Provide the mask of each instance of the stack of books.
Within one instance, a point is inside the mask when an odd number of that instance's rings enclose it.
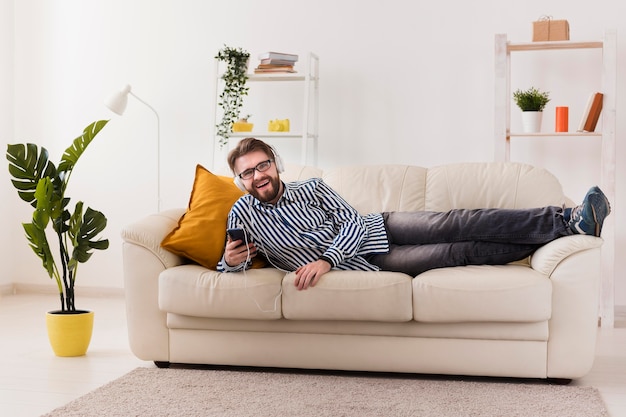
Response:
[[[577,132],[594,132],[603,106],[603,94],[599,92],[595,92],[590,94],[587,104],[582,116]]]
[[[273,52],[267,52],[259,55],[260,64],[254,69],[255,74],[264,73],[295,73],[294,67],[296,62],[298,61],[298,55],[285,53]]]

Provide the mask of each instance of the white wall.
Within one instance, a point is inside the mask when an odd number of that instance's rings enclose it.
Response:
[[[0,101],[0,146],[4,152],[6,148],[7,139],[14,135],[13,124],[14,120],[13,91],[14,81],[13,72],[14,38],[13,33],[14,23],[13,0],[0,0],[0,63]],[[0,170],[0,176],[0,211],[1,227],[3,231],[0,241],[0,262],[3,266],[0,270],[0,294],[11,285],[14,278],[14,255],[10,249],[12,238],[16,235],[19,225],[13,213],[14,192],[6,174],[6,168]]]
[[[493,159],[494,33],[507,33],[512,41],[530,41],[532,21],[545,14],[569,20],[572,40],[600,39],[605,28],[618,29],[618,139],[626,129],[620,97],[626,97],[623,66],[626,48],[626,28],[621,17],[626,10],[623,0],[607,0],[591,8],[588,1],[485,1],[342,1],[244,0],[225,2],[194,0],[15,0],[15,73],[14,128],[1,126],[3,135],[36,142],[48,147],[54,161],[89,122],[103,117],[112,119],[75,171],[71,192],[108,216],[111,248],[81,267],[80,285],[122,287],[120,227],[156,209],[155,157],[156,119],[149,109],[131,98],[125,117],[111,115],[101,102],[113,91],[130,82],[134,92],[157,109],[161,120],[162,160],[162,206],[166,208],[186,205],[196,163],[211,167],[214,81],[214,56],[224,44],[243,47],[255,56],[270,49],[304,54],[314,50],[321,58],[319,165],[323,167],[349,163],[407,163],[427,166],[460,161],[487,161]],[[595,56],[578,59],[567,54],[556,60],[522,61],[513,81],[513,87],[527,87],[529,82],[546,89],[562,85],[577,85],[576,90],[555,89],[544,123],[551,124],[555,105],[569,105],[572,119],[581,111],[589,91],[600,87]],[[597,155],[597,146],[577,143],[580,152],[571,151],[571,143],[522,143],[515,158],[546,166],[561,178],[569,196],[579,201],[588,187],[599,181],[598,168],[588,157]],[[40,283],[46,277],[25,243],[3,235],[0,244],[18,261],[10,272],[13,282]],[[625,246],[626,212],[620,208],[626,185],[618,179],[616,209],[618,248]],[[626,260],[620,258],[618,249],[617,304],[626,304]],[[2,216],[3,230],[14,230],[14,225],[29,218],[30,210],[21,203],[14,216]],[[282,143],[284,159],[296,159],[298,154]],[[618,178],[626,171],[623,154],[618,154]],[[3,74],[2,85],[11,85],[10,75]],[[0,170],[0,182],[7,182],[6,170]],[[543,71],[547,61],[553,67]]]

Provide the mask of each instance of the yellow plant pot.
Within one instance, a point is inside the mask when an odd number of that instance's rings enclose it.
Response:
[[[252,131],[254,125],[253,123],[241,122],[234,122],[232,126],[233,133],[234,132],[248,132]]]
[[[55,354],[61,357],[69,357],[85,355],[89,346],[93,330],[94,312],[86,311],[69,312],[55,311],[51,311],[46,314],[46,322],[50,344]]]

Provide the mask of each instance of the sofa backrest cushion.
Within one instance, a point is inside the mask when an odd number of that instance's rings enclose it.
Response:
[[[427,168],[402,165],[372,165],[370,166],[347,166],[325,171],[323,177],[324,181],[336,191],[362,214],[386,211],[416,211],[424,209]]]
[[[322,169],[310,166],[296,165],[286,163],[285,166],[285,171],[281,175],[281,179],[286,182],[305,180],[311,178],[317,178],[322,177],[323,173]]]
[[[562,206],[569,203],[558,180],[547,170],[520,163],[486,162],[484,163],[464,163],[450,164],[429,168],[404,165],[373,165],[349,166],[330,169],[322,172],[316,168],[297,166],[289,166],[283,177],[284,181],[299,180],[319,176],[362,214],[387,211],[413,211],[418,210],[447,211],[454,208],[523,208],[549,206]]]
[[[563,206],[566,201],[561,184],[551,173],[544,169],[525,164],[517,163],[491,162],[493,163],[464,163],[444,165],[428,169],[426,192],[425,210],[438,211],[447,211],[454,208],[505,208],[514,209],[549,206]]]

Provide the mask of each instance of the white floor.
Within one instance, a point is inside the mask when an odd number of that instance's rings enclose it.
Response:
[[[78,307],[95,311],[94,335],[87,355],[79,358],[61,358],[54,356],[48,344],[44,320],[45,312],[59,308],[56,296],[48,294],[23,294],[0,297],[0,329],[2,336],[0,343],[0,415],[14,417],[39,416],[76,398],[140,366],[154,367],[151,362],[145,362],[135,358],[129,350],[127,340],[124,300],[118,296],[96,297],[80,297]],[[572,384],[598,387],[612,417],[626,416],[626,317],[619,316],[614,329],[599,329],[597,353],[594,367],[588,375]]]

